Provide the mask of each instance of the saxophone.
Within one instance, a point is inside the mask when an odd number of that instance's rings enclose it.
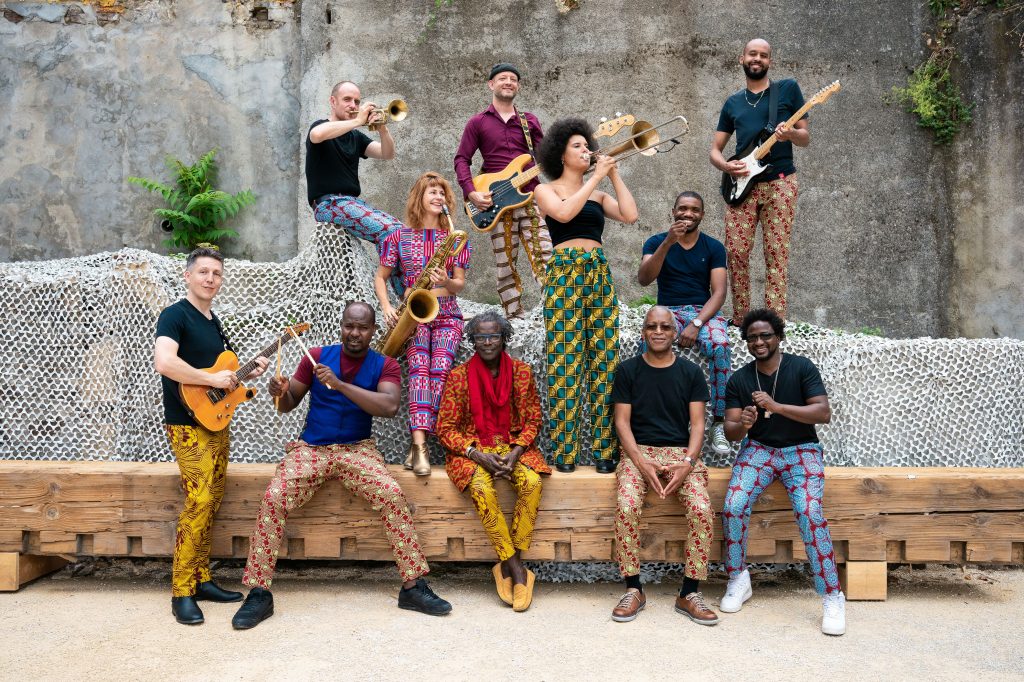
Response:
[[[405,299],[397,310],[398,318],[396,323],[383,337],[375,347],[376,351],[396,359],[419,324],[425,324],[434,320],[439,312],[439,306],[436,296],[431,290],[430,271],[439,267],[444,267],[448,258],[457,256],[468,243],[468,236],[465,231],[455,230],[446,205],[443,209],[451,230],[423,269],[420,275],[410,288]]]

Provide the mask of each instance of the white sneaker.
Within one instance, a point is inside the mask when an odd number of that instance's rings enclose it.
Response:
[[[749,600],[752,596],[752,591],[749,572],[748,568],[730,578],[726,590],[725,594],[720,601],[720,611],[728,613],[732,613],[740,611],[745,601]]]
[[[714,422],[711,431],[711,448],[713,452],[724,455],[730,453],[731,449],[731,443],[727,438],[724,431],[724,422]]]
[[[845,606],[845,595],[841,592],[830,594],[823,596],[823,615],[821,628],[823,633],[829,635],[843,635],[846,629]]]

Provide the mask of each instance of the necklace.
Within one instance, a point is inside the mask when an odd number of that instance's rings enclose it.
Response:
[[[771,85],[771,81],[769,79],[769,86],[760,92],[759,96],[755,102],[751,103],[747,96],[747,92],[749,92],[749,88],[744,90],[744,97],[747,104],[755,109],[763,97],[765,92],[769,89]]]
[[[776,371],[772,389],[771,398],[774,401],[779,375],[781,374],[781,369],[782,361],[780,358],[780,364]],[[755,365],[755,378],[757,382],[758,391],[762,391],[759,379],[759,373]],[[772,412],[766,409],[765,412],[765,418],[768,419],[772,416]]]

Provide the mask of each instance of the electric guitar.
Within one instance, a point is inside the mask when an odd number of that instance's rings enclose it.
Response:
[[[737,205],[743,202],[752,190],[755,183],[770,179],[771,164],[762,164],[761,160],[767,156],[773,146],[778,140],[777,134],[773,133],[766,138],[762,135],[757,136],[744,150],[731,157],[728,161],[741,160],[746,166],[747,174],[739,177],[733,177],[729,172],[723,172],[721,183],[721,194],[729,205]],[[821,89],[784,123],[787,127],[791,127],[797,122],[813,107],[826,101],[841,88],[840,82],[836,81]]]
[[[251,399],[256,395],[257,389],[247,387],[239,383],[238,387],[229,392],[224,389],[214,388],[207,385],[179,384],[179,392],[182,402],[189,413],[198,423],[208,430],[216,432],[222,430],[228,426],[238,405]],[[214,366],[201,370],[211,374],[226,370],[233,370],[240,382],[257,367],[256,359],[260,357],[268,358],[282,345],[292,340],[292,334],[286,329],[280,337],[266,347],[252,360],[240,367],[238,357],[232,351],[224,351],[218,357]],[[307,322],[291,326],[291,330],[298,334],[308,331],[309,327]]]
[[[482,210],[470,201],[465,201],[465,210],[477,232],[489,232],[507,212],[525,205],[533,199],[533,192],[525,193],[519,189],[538,176],[541,168],[537,165],[523,171],[523,167],[533,159],[529,154],[522,154],[514,159],[502,170],[494,173],[482,174],[473,178],[474,190],[480,192],[490,192],[492,204],[489,208]],[[628,115],[601,124],[594,136],[596,137],[613,135],[624,126],[631,125],[635,119]]]

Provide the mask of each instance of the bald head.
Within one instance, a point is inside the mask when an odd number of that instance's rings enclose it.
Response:
[[[760,38],[756,38],[749,41],[745,46],[739,61],[748,80],[752,82],[762,81],[767,76],[771,61],[771,47],[768,42]]]
[[[770,56],[771,52],[771,45],[765,40],[760,38],[756,38],[751,40],[745,45],[743,50],[744,54],[753,47],[759,50],[764,51]]]

